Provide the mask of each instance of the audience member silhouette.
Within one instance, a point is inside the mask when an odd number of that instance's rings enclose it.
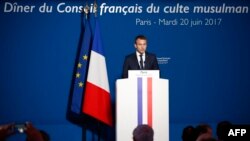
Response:
[[[196,133],[196,131],[194,127],[190,125],[188,126],[183,129],[182,136],[182,140],[185,141],[195,141],[197,136]]]
[[[211,129],[210,125],[206,124],[201,124],[196,127],[196,131],[198,136],[202,134],[206,134],[205,133],[211,136],[212,138],[212,127]]]
[[[27,136],[26,141],[48,141],[50,140],[49,136],[45,131],[36,129],[32,124],[33,123],[28,122],[26,123],[25,124],[25,129],[23,131],[26,135]],[[10,136],[18,132],[15,129],[15,124],[13,123],[9,123],[11,124],[0,125],[0,141],[4,141]]]
[[[218,140],[215,140],[217,139],[213,138],[212,129],[209,124],[201,124],[197,126],[195,128],[191,125],[187,126],[183,129],[182,136],[182,140],[184,141],[225,141],[229,130],[232,125],[229,121],[222,121],[217,124],[216,133]]]
[[[139,125],[134,129],[133,134],[133,141],[153,141],[154,132],[152,128],[149,126],[145,124],[141,125]]]
[[[44,141],[50,141],[50,137],[48,133],[43,130],[39,130],[41,134]]]
[[[209,133],[204,133],[200,135],[199,135],[197,139],[195,140],[198,141],[216,141],[216,139],[212,137]]]
[[[196,127],[197,137],[196,141],[205,141],[214,140],[213,138],[212,131],[212,127],[211,129],[210,125],[206,124],[201,124]]]
[[[0,141],[5,141],[7,137],[8,137],[13,134],[14,134],[14,129],[13,131],[14,125],[13,123],[10,124],[0,125]]]
[[[40,132],[39,130],[34,127],[31,123],[27,123],[26,125],[26,129],[25,132],[27,136],[27,137],[26,141],[48,141],[44,139],[48,139],[45,137],[49,135],[47,134],[43,134],[46,132],[44,131]]]
[[[222,121],[217,124],[216,133],[218,140],[219,141],[224,141],[227,136],[227,134],[231,125],[233,125],[228,121]]]

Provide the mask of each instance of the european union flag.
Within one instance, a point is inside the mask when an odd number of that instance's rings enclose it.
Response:
[[[91,41],[92,41],[91,37],[92,35],[89,21],[88,18],[85,22],[85,29],[82,41],[81,49],[80,50],[79,57],[76,63],[75,75],[73,76],[74,84],[72,94],[71,111],[80,115],[82,107],[82,102],[84,91],[86,78],[88,70],[89,57],[91,46]]]

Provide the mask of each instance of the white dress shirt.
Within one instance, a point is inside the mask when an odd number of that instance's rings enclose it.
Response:
[[[136,54],[139,66],[140,66],[140,54],[137,50],[136,53]],[[143,69],[145,66],[145,53],[142,54],[143,64]]]

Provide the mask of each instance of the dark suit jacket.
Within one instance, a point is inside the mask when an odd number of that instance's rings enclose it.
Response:
[[[140,70],[140,66],[139,66],[137,58],[136,53],[132,53],[134,54],[131,54],[127,56],[126,57],[124,62],[123,69],[122,78],[128,78],[128,70]],[[155,55],[151,53],[146,52],[145,55],[145,59],[144,70],[159,70],[159,68],[157,60]]]

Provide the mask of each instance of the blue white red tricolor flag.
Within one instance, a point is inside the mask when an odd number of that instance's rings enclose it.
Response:
[[[152,113],[153,112],[152,105],[152,77],[150,77],[146,78],[146,86],[143,86],[143,78],[139,77],[137,79],[137,96],[138,100],[137,104],[138,114],[137,112],[138,117],[137,122],[138,120],[138,125],[145,124],[146,124],[152,127],[153,118]]]
[[[98,19],[96,19],[96,24],[93,41],[92,49],[90,55],[90,60],[89,64],[87,80],[86,85],[84,98],[82,112],[83,110],[83,113],[87,114],[99,120],[108,125],[112,126],[112,119],[111,100],[107,71],[105,58],[102,45],[99,26]]]

